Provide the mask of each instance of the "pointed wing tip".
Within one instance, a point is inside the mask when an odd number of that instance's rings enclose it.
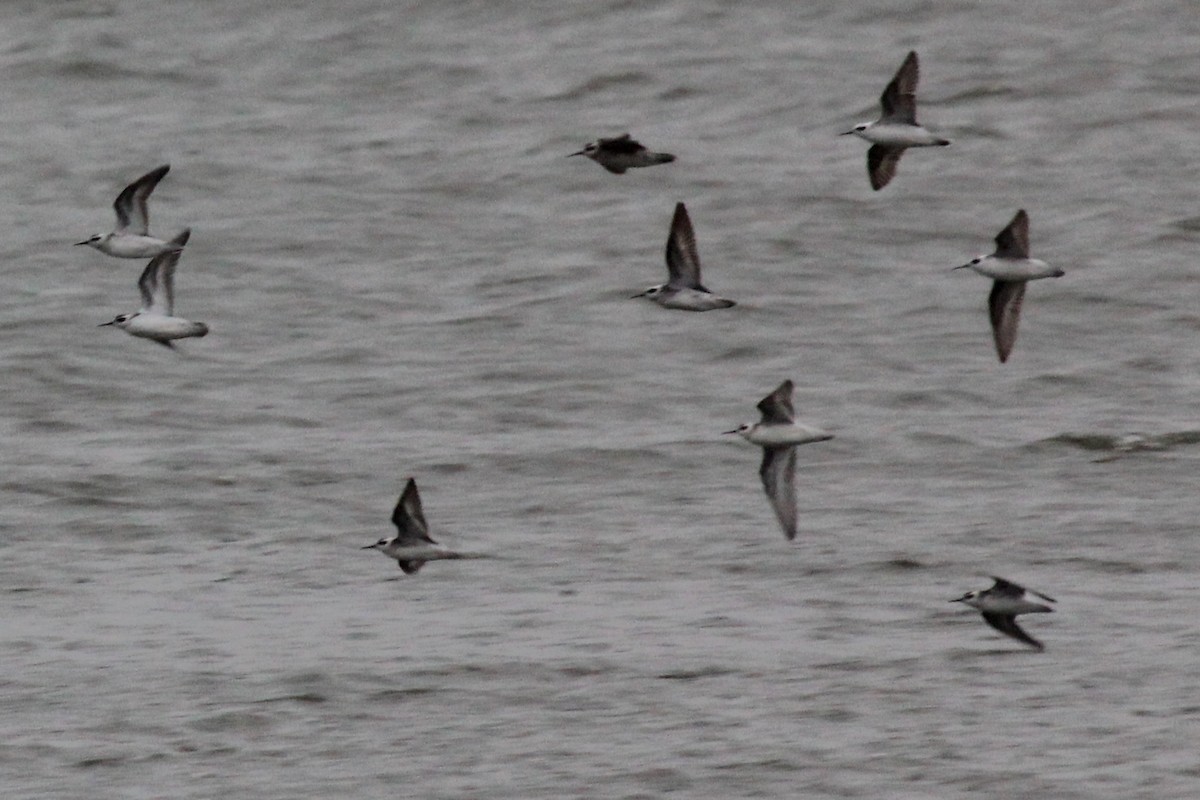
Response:
[[[141,188],[148,185],[152,186],[158,182],[170,171],[170,164],[164,164],[153,169],[134,182],[133,186]]]
[[[872,188],[877,192],[889,184],[897,173],[899,161],[904,152],[904,148],[893,148],[880,145],[872,145],[867,154],[867,165],[868,175]]]
[[[794,386],[790,379],[786,379],[776,389],[760,400],[756,407],[760,412],[764,421],[786,423],[794,421],[794,411],[792,403],[792,397]]]
[[[1024,209],[1019,209],[1011,220],[995,237],[996,249],[995,256],[1005,258],[1029,258],[1029,217]]]
[[[1043,644],[1023,630],[1016,622],[1015,615],[989,613],[985,612],[981,616],[987,624],[994,629],[1014,639],[1029,645],[1040,651],[1045,649]]]
[[[675,287],[681,286],[706,291],[701,284],[701,264],[695,239],[695,232],[685,205],[682,201],[677,203],[670,227],[665,250],[665,259],[668,271],[668,285]]]
[[[409,477],[405,483],[400,495],[394,508],[392,518],[393,523],[398,524],[400,519],[408,516],[407,504],[415,501],[418,507],[420,502],[417,486],[413,477]]]
[[[776,448],[764,447],[759,472],[764,492],[786,539],[790,541],[795,538],[797,527],[797,510],[793,479],[795,471],[795,446]]]
[[[1026,283],[1022,281],[1013,281],[995,280],[988,299],[989,320],[992,328],[994,344],[1001,363],[1006,363],[1015,345]]]

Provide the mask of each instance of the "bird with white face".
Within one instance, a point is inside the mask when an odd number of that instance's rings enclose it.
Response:
[[[1065,273],[1062,269],[1050,266],[1045,261],[1029,258],[1029,219],[1025,209],[1020,209],[1012,220],[995,238],[996,249],[991,255],[981,255],[953,269],[970,269],[994,281],[988,300],[989,314],[996,350],[1001,363],[1006,362],[1015,343],[1026,283],[1032,280],[1062,277]]]
[[[611,173],[624,174],[629,168],[640,168],[673,162],[676,158],[673,154],[652,152],[631,137],[630,133],[625,133],[620,136],[611,138],[602,138],[587,144],[582,150],[572,153],[567,157],[584,156],[594,161]]]
[[[763,448],[763,456],[759,473],[763,487],[786,537],[789,541],[795,538],[797,530],[797,508],[795,484],[796,446],[832,439],[832,434],[796,420],[792,403],[793,385],[792,380],[786,380],[756,406],[763,418],[755,424],[746,423],[724,434],[738,434],[751,443]]]
[[[961,602],[980,611],[985,622],[997,631],[1040,650],[1044,649],[1043,645],[1020,628],[1016,622],[1016,615],[1032,613],[1052,613],[1054,609],[1046,605],[1026,599],[1030,595],[1052,603],[1058,602],[1046,595],[1033,591],[999,577],[992,576],[995,585],[985,590],[972,590],[949,602]]]
[[[676,206],[666,247],[665,257],[669,276],[669,282],[650,287],[632,298],[646,297],[664,308],[692,311],[704,311],[733,307],[737,302],[717,296],[701,284],[701,267],[693,227],[685,205],[680,201]]]
[[[414,574],[429,560],[462,559],[463,555],[438,546],[428,533],[429,529],[423,513],[421,502],[415,480],[410,477],[393,511],[392,520],[398,531],[395,536],[382,538],[373,544],[365,546],[360,549],[377,549],[386,556],[396,559],[399,567],[406,574]]]
[[[882,113],[878,120],[857,125],[841,135],[855,135],[873,144],[868,151],[868,173],[872,188],[877,191],[886,186],[895,175],[899,161],[905,150],[911,147],[948,146],[950,141],[932,134],[917,122],[915,93],[919,76],[917,52],[911,50],[880,98]]]
[[[168,242],[170,249],[151,260],[140,276],[138,286],[143,301],[140,311],[120,315],[99,327],[114,326],[134,336],[149,339],[170,348],[174,340],[208,335],[209,329],[205,323],[191,321],[174,315],[174,278],[177,265],[190,235],[190,229],[186,229]]]
[[[119,195],[113,205],[117,219],[117,226],[112,232],[105,234],[96,234],[81,242],[77,242],[76,246],[88,246],[108,255],[121,258],[153,258],[175,249],[174,240],[164,241],[149,235],[149,223],[148,200],[158,183],[170,169],[170,165],[162,165],[129,184]]]

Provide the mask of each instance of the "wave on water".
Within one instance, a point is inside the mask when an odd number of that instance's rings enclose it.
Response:
[[[1110,460],[1124,454],[1136,452],[1162,452],[1200,443],[1200,430],[1186,430],[1159,434],[1152,434],[1140,432],[1130,432],[1118,434],[1096,433],[1062,433],[1036,442],[1034,446],[1049,445],[1063,445],[1087,451],[1111,454],[1111,458],[1097,459],[1101,461]]]

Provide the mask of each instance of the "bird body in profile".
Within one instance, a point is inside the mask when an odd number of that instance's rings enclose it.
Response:
[[[589,158],[613,174],[624,174],[627,169],[644,167],[673,162],[676,158],[673,154],[652,152],[631,137],[630,133],[625,133],[620,136],[611,138],[602,138],[587,144],[582,150],[572,153],[568,157],[581,155]]]
[[[993,286],[988,299],[989,314],[996,350],[1001,363],[1006,362],[1015,343],[1026,283],[1031,280],[1063,276],[1065,272],[1040,260],[1029,258],[1029,220],[1026,211],[1021,208],[1007,226],[995,237],[996,249],[992,254],[979,256],[954,269],[969,268],[979,274],[993,279]]]
[[[170,165],[162,165],[137,179],[120,193],[113,205],[117,220],[117,226],[111,233],[94,235],[83,241],[77,242],[76,246],[86,245],[111,256],[122,258],[153,258],[175,249],[174,240],[165,241],[149,235],[149,223],[148,200],[158,183],[170,169]]]
[[[861,123],[842,135],[855,135],[873,144],[868,151],[868,174],[872,188],[877,191],[886,186],[895,175],[899,161],[905,150],[911,147],[946,146],[951,142],[933,134],[917,123],[915,94],[919,75],[918,57],[915,51],[910,51],[905,60],[885,89],[880,99],[882,111],[880,118],[874,122]]]
[[[184,246],[190,235],[190,229],[186,229],[167,243],[169,249],[152,259],[140,276],[138,285],[142,300],[142,308],[137,312],[119,315],[111,321],[100,326],[115,326],[134,336],[151,340],[171,348],[173,340],[206,336],[210,329],[206,324],[187,320],[173,315],[174,291],[174,274]]]
[[[669,282],[651,287],[633,297],[646,297],[664,308],[692,311],[703,311],[733,307],[736,302],[715,295],[701,284],[701,267],[693,227],[685,205],[680,201],[676,206],[666,247],[665,258],[669,275]]]
[[[399,567],[406,574],[415,574],[427,561],[464,558],[461,554],[442,548],[430,537],[415,480],[410,477],[392,513],[392,521],[398,530],[395,536],[382,538],[373,544],[365,546],[360,549],[377,549],[386,556],[396,559]]]
[[[1008,636],[1040,650],[1044,649],[1043,645],[1020,628],[1016,622],[1016,616],[1029,613],[1051,613],[1055,610],[1049,606],[1027,599],[1030,595],[1051,603],[1058,602],[1046,595],[1033,591],[999,577],[992,576],[994,584],[990,589],[970,591],[950,602],[962,602],[980,611],[985,622],[991,627]]]
[[[763,487],[786,537],[789,541],[794,539],[797,531],[797,510],[795,484],[796,449],[798,445],[832,439],[832,434],[800,422],[796,421],[792,403],[793,385],[792,380],[786,380],[757,404],[762,416],[761,422],[744,424],[725,434],[738,434],[748,441],[763,448],[763,457],[759,472]]]

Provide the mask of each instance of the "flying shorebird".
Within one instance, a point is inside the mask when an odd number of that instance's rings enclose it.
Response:
[[[760,423],[744,424],[724,434],[739,434],[746,440],[763,448],[763,457],[759,472],[763,487],[787,539],[792,541],[796,535],[797,513],[795,482],[796,445],[833,439],[832,434],[796,421],[792,402],[793,384],[791,380],[786,380],[756,405],[762,416]]]
[[[934,135],[917,123],[915,93],[919,75],[918,59],[915,50],[910,52],[881,96],[882,113],[878,121],[860,124],[841,135],[855,135],[873,144],[868,151],[868,172],[872,189],[879,190],[888,184],[895,175],[899,160],[908,147],[941,146],[949,145],[950,141]]]
[[[994,279],[988,302],[990,319],[997,353],[1001,363],[1005,363],[1015,343],[1026,283],[1031,280],[1063,276],[1065,271],[1029,257],[1029,220],[1025,210],[1021,208],[1007,226],[995,237],[996,249],[992,254],[979,256],[953,269],[969,268],[982,275]]]
[[[610,172],[616,174],[623,174],[628,168],[641,168],[674,161],[676,157],[672,154],[651,152],[637,141],[632,139],[629,133],[625,133],[620,136],[612,138],[603,138],[587,144],[582,150],[572,153],[567,157],[584,155],[594,161]]]
[[[995,583],[991,588],[984,590],[973,590],[949,602],[963,602],[980,611],[985,622],[994,629],[1012,638],[1032,646],[1038,650],[1043,650],[1044,646],[1018,626],[1015,619],[1017,615],[1029,613],[1052,613],[1054,609],[1043,604],[1027,600],[1026,596],[1031,595],[1051,603],[1058,602],[1049,596],[1033,591],[999,577],[991,576]]]
[[[147,201],[157,184],[169,171],[169,165],[162,165],[139,178],[124,189],[113,204],[117,219],[117,227],[113,232],[106,234],[97,234],[82,242],[77,242],[75,246],[86,245],[112,256],[123,258],[152,258],[163,254],[174,248],[172,243],[150,236],[148,231],[149,219]]]
[[[391,516],[398,533],[390,538],[386,537],[360,549],[377,549],[385,555],[396,559],[401,570],[406,574],[416,573],[428,560],[461,559],[463,555],[440,547],[428,534],[428,526],[422,511],[421,502],[414,479],[410,477]]]
[[[170,249],[152,259],[140,276],[138,284],[142,300],[142,308],[137,312],[119,315],[111,321],[100,326],[115,326],[134,336],[150,339],[168,347],[173,347],[172,340],[193,337],[203,337],[210,331],[205,323],[193,322],[173,315],[175,269],[190,235],[190,229],[186,229],[166,244]]]
[[[701,284],[701,267],[693,227],[684,203],[679,202],[676,206],[666,247],[665,258],[669,275],[668,283],[654,286],[632,297],[646,297],[665,308],[693,311],[704,311],[731,307],[736,305],[735,301],[718,297]]]

